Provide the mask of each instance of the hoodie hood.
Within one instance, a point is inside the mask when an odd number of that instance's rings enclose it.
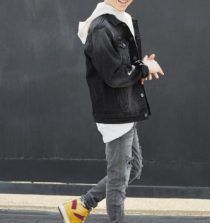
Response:
[[[119,11],[112,6],[108,4],[103,1],[103,2],[98,3],[95,9],[91,15],[84,21],[80,21],[79,24],[78,28],[78,32],[77,34],[83,44],[85,44],[88,33],[88,30],[91,23],[94,19],[101,15],[106,14],[111,14],[116,16],[116,18],[125,23],[126,23],[134,37],[135,39],[134,29],[131,15],[124,11]]]

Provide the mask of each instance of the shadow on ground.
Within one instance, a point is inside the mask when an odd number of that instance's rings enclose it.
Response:
[[[24,211],[0,210],[0,223],[61,223],[63,222],[59,214],[59,213],[50,212],[46,212],[42,211],[43,212],[33,211]],[[209,223],[210,221],[210,217],[184,217],[156,216],[143,216],[127,215],[126,218],[126,223]],[[90,215],[86,221],[86,223],[108,223],[107,216],[105,215],[92,215],[94,214]]]

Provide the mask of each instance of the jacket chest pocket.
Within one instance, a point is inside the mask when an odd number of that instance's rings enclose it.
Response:
[[[122,59],[123,63],[129,66],[131,65],[129,50],[129,46],[127,41],[123,40],[115,40],[114,43],[115,47],[119,54]]]

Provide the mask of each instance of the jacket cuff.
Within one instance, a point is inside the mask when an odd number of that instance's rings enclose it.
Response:
[[[135,65],[139,67],[140,67],[142,75],[142,78],[146,78],[149,74],[149,67],[145,64],[144,64],[142,60],[138,60],[134,62],[134,66]]]

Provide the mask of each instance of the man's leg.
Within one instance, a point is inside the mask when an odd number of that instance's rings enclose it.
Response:
[[[106,176],[103,178],[95,185],[89,190],[88,190],[86,194],[84,194],[81,196],[81,200],[84,202],[86,207],[89,208],[93,208],[97,207],[98,203],[106,197],[106,190],[107,176]]]
[[[107,171],[106,197],[107,214],[108,212],[109,223],[124,223],[124,201],[126,197],[126,190],[130,176],[131,169],[132,165],[131,163],[132,155],[132,147],[134,136],[134,128],[133,128],[122,136],[106,144],[106,149]]]
[[[131,161],[132,167],[128,184],[129,184],[135,180],[136,179],[140,179],[142,168],[143,167],[142,160],[143,159],[142,156],[141,144],[139,142],[137,130],[136,126],[137,122],[136,124],[135,122],[134,131],[135,129],[134,136],[132,147],[132,157]],[[82,195],[81,198],[88,208],[95,208],[99,202],[105,198],[106,196],[106,192],[107,176],[106,176],[103,178],[85,194]]]

